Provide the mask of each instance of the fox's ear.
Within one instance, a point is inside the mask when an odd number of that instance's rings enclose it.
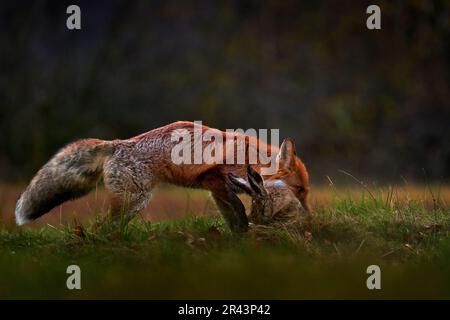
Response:
[[[294,141],[290,138],[285,138],[280,148],[280,150],[277,156],[279,163],[279,168],[284,168],[289,170],[293,170],[295,167],[295,160],[296,154],[295,145]]]

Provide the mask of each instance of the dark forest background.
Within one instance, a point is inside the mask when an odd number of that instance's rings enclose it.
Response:
[[[291,136],[296,140],[298,152],[309,168],[314,183],[326,182],[325,175],[339,178],[341,169],[379,183],[405,180],[422,182],[426,180],[450,182],[450,1],[205,1],[1,1],[0,6],[0,181],[22,181],[29,178],[58,148],[73,140],[86,137],[109,139],[129,137],[176,120],[202,120],[205,125],[221,128],[280,128],[281,137]],[[72,32],[66,28],[66,7],[71,4],[80,5],[82,15],[82,30]],[[379,4],[382,14],[382,29],[373,31],[366,29],[366,9],[369,4]]]

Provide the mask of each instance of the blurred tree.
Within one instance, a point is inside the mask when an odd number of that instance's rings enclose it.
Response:
[[[401,175],[421,180],[423,167],[432,179],[448,180],[450,173],[450,95],[449,91],[450,49],[450,3],[444,0],[399,2],[381,1],[382,30],[371,31],[366,28],[366,8],[370,3],[347,1],[306,2],[296,1],[127,1],[78,1],[82,14],[82,30],[70,31],[65,26],[67,1],[41,1],[30,2],[1,2],[0,7],[0,149],[0,179],[26,179],[59,148],[72,140],[89,136],[107,139],[128,137],[175,120],[201,120],[208,125],[221,128],[280,128],[282,136],[292,136],[297,142],[300,155],[310,168],[314,181],[321,181],[324,174],[335,175],[339,167],[377,180],[398,180]]]

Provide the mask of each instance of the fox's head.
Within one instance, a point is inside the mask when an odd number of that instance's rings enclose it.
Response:
[[[310,187],[308,173],[304,164],[296,154],[295,144],[293,140],[287,137],[283,142],[277,155],[278,172],[273,175],[266,177],[266,181],[275,180],[282,180],[301,203],[304,209],[309,213],[311,209],[308,203],[308,195]]]

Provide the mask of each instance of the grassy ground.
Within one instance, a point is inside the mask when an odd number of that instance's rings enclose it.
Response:
[[[5,224],[0,225],[0,298],[207,298],[254,298],[279,299],[326,298],[450,298],[450,209],[439,194],[431,192],[424,198],[417,196],[399,195],[391,189],[351,192],[329,189],[327,203],[317,206],[312,216],[302,218],[301,223],[273,228],[254,228],[247,235],[237,236],[231,234],[218,216],[186,217],[178,220],[157,222],[137,219],[129,225],[114,228],[108,223],[96,231],[89,222],[80,223],[75,221],[21,229]],[[66,267],[72,264],[80,265],[82,289],[70,291],[66,287]],[[374,264],[381,266],[381,290],[368,290],[366,286],[366,267]]]

